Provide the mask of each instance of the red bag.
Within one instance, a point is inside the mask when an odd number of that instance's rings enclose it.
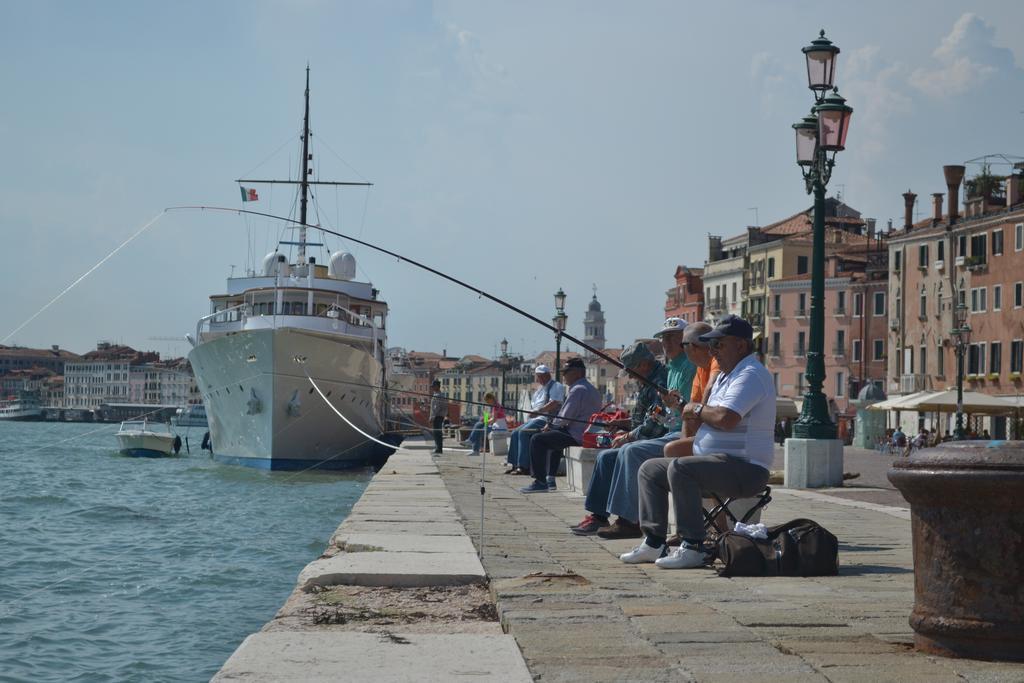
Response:
[[[606,434],[610,436],[611,432],[606,425],[617,420],[629,419],[629,415],[626,411],[617,409],[613,411],[593,413],[589,419],[587,427],[583,433],[582,444],[583,448],[599,448],[598,439],[600,435]]]

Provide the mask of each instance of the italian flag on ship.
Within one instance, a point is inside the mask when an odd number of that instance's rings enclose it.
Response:
[[[243,202],[258,201],[258,195],[256,190],[252,188],[247,188],[240,186],[241,196]]]

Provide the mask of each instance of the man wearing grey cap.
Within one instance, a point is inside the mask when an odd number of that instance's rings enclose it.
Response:
[[[552,378],[551,372],[547,365],[541,364],[535,368],[535,380],[539,387],[532,396],[531,405],[531,419],[511,432],[510,445],[507,458],[508,472],[515,474],[528,474],[530,470],[530,439],[547,425],[553,415],[557,414],[561,405],[565,398],[565,389],[563,385]]]
[[[567,396],[556,417],[531,439],[530,450],[532,483],[518,490],[523,493],[536,493],[556,490],[555,478],[565,447],[579,446],[589,417],[602,408],[602,395],[585,377],[586,368],[582,358],[572,358],[563,365],[562,376],[568,388]]]
[[[644,342],[637,342],[624,351],[620,359],[626,367],[659,386],[668,388],[670,392],[662,397],[651,384],[645,384],[640,396],[648,399],[647,411],[641,413],[640,400],[634,415],[642,424],[612,442],[612,448],[602,451],[597,458],[585,501],[585,508],[589,514],[571,531],[577,535],[590,535],[595,533],[603,538],[640,538],[637,474],[642,463],[649,459],[662,457],[665,445],[680,436],[681,422],[679,409],[688,397],[696,370],[683,352],[682,337],[687,322],[674,316],[666,320],[662,328],[654,335],[661,338],[668,366],[659,363]],[[609,524],[610,515],[618,516],[614,523]],[[661,414],[652,418],[651,411]]]

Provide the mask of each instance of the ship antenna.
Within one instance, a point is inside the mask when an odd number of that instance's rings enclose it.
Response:
[[[310,135],[309,124],[309,67],[307,63],[306,74],[304,125],[302,139],[302,167],[300,188],[300,230],[298,250],[298,263],[305,263],[307,234],[306,224],[307,218],[308,180],[310,158],[309,153],[309,139]]]

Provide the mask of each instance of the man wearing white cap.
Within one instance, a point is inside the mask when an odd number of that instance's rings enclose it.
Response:
[[[640,414],[640,426],[614,440],[611,449],[602,451],[597,458],[585,501],[585,508],[588,513],[580,523],[570,530],[577,535],[597,535],[608,539],[641,537],[638,482],[637,477],[640,466],[649,459],[662,457],[665,445],[679,438],[682,426],[680,410],[689,397],[696,369],[686,356],[682,342],[686,322],[677,316],[665,320],[662,329],[653,335],[661,339],[665,354],[666,365],[657,364],[661,370],[660,376],[654,373],[654,356],[643,342],[637,342],[626,349],[619,358],[625,366],[642,374],[649,371],[648,379],[669,389],[668,393],[658,396],[654,408],[666,407],[669,413],[662,422]],[[612,514],[618,517],[614,523],[608,524]],[[648,385],[645,390],[655,393]]]
[[[535,382],[539,385],[531,400],[531,419],[516,429],[512,431],[507,458],[507,472],[517,474],[528,474],[530,470],[530,439],[548,424],[551,414],[556,416],[565,398],[565,386],[554,380],[548,366],[541,364],[535,368]]]

